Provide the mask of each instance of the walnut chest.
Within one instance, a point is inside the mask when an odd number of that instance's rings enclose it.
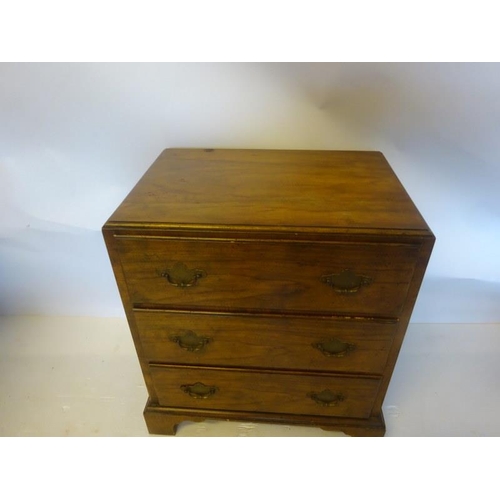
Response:
[[[382,405],[435,239],[381,152],[179,149],[167,149],[162,153],[102,228],[149,395],[144,414],[150,433],[174,434],[177,424],[185,420],[219,419],[316,426],[353,435],[381,435],[385,433]]]

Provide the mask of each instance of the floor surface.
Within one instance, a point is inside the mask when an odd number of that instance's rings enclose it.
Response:
[[[6,316],[0,318],[0,436],[149,436],[142,414],[147,394],[126,321],[121,318],[106,318]],[[500,324],[411,324],[384,403],[387,436],[500,436]],[[340,433],[328,432],[314,428],[231,422],[207,422],[200,423],[185,422],[179,426],[177,436],[345,436]]]

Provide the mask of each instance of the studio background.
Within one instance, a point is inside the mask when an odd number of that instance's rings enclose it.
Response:
[[[0,315],[124,316],[100,230],[105,221],[163,149],[173,147],[382,150],[437,238],[412,321],[420,323],[491,323],[500,321],[500,198],[498,194],[500,183],[500,64],[308,63],[267,63],[41,64],[0,64]]]

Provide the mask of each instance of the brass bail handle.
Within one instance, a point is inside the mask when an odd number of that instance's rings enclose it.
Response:
[[[176,262],[172,267],[161,274],[161,276],[167,279],[168,283],[174,286],[179,287],[189,287],[193,286],[197,284],[198,280],[206,276],[206,272],[204,270],[196,269],[189,269],[184,263],[180,262]]]
[[[356,349],[356,347],[354,344],[346,343],[338,339],[334,338],[329,338],[331,339],[326,339],[320,342],[313,343],[312,346],[320,351],[324,355],[328,357],[344,357]]]
[[[212,340],[211,338],[197,335],[195,332],[188,330],[183,332],[178,335],[173,335],[169,336],[169,340],[175,343],[177,343],[180,348],[192,352],[198,352],[203,350],[208,343]]]
[[[208,386],[200,382],[196,382],[195,384],[187,384],[180,386],[181,390],[187,394],[191,397],[197,399],[206,399],[214,395],[219,389],[215,386]]]
[[[320,406],[331,407],[337,406],[346,399],[342,393],[335,393],[328,389],[326,389],[318,393],[310,393],[306,395],[309,397]]]
[[[322,282],[330,286],[338,293],[342,294],[357,293],[362,286],[367,286],[374,280],[368,276],[358,275],[350,269],[344,269],[341,273],[325,275],[321,277],[321,282]]]

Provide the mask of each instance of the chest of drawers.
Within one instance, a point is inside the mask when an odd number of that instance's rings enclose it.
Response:
[[[173,434],[179,422],[219,419],[318,426],[352,435],[373,436],[385,434],[382,405],[434,242],[434,236],[380,152],[170,149],[163,152],[105,224],[103,233],[149,394],[144,414],[150,433]]]

